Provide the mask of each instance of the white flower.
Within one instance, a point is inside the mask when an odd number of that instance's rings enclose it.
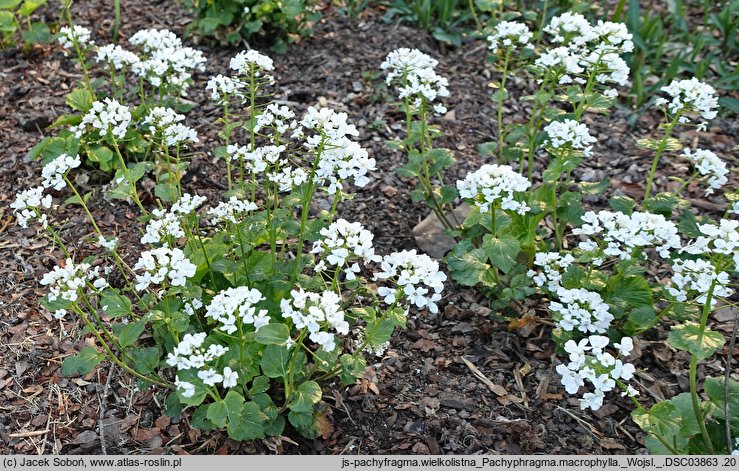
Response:
[[[672,266],[673,273],[672,282],[668,287],[668,292],[679,302],[688,301],[688,296],[697,296],[694,301],[700,304],[705,304],[712,284],[715,284],[712,295],[711,302],[712,307],[716,305],[719,297],[730,297],[734,291],[728,287],[730,282],[729,274],[723,271],[718,273],[713,265],[705,260],[699,259],[697,260],[676,260]]]
[[[402,78],[409,75],[415,74],[417,71],[425,69],[433,69],[438,65],[438,61],[416,49],[400,48],[389,53],[384,61],[380,66],[381,70],[388,70],[387,83],[388,85],[398,78]]]
[[[567,254],[563,255],[556,252],[540,252],[535,255],[534,265],[542,267],[542,271],[538,273],[532,270],[526,273],[532,279],[538,287],[544,287],[551,292],[556,292],[561,286],[562,275],[575,260],[571,254]]]
[[[424,254],[419,254],[414,250],[409,251],[405,250],[384,256],[380,265],[382,271],[374,275],[374,280],[390,280],[390,287],[378,287],[378,294],[383,297],[386,304],[401,303],[405,301],[414,304],[418,307],[427,307],[431,313],[435,314],[439,311],[436,302],[441,299],[441,293],[444,287],[443,283],[447,278],[445,274],[439,270],[439,263]],[[427,292],[422,294],[417,288],[427,289]],[[412,301],[409,297],[408,293],[411,293]]]
[[[623,337],[620,343],[614,343],[614,347],[618,350],[620,356],[626,357],[630,355],[634,347],[633,341],[631,337]]]
[[[525,192],[531,185],[530,181],[507,165],[485,164],[479,170],[467,174],[464,180],[458,180],[456,184],[461,198],[473,200],[475,205],[479,207],[482,213],[488,212],[491,206],[497,201],[501,201],[501,209],[514,211],[520,214],[525,214],[529,209],[524,202],[520,202],[515,199],[515,193]]]
[[[335,336],[329,330],[346,336],[349,332],[349,325],[345,318],[345,314],[340,305],[341,300],[340,296],[332,291],[325,291],[321,293],[307,292],[301,289],[291,291],[291,298],[283,299],[280,304],[282,317],[291,319],[296,329],[308,329],[310,340],[320,345],[327,352],[333,351],[335,347]],[[292,346],[292,341],[287,342]]]
[[[344,219],[339,219],[320,231],[322,238],[315,242],[311,253],[322,254],[329,265],[339,268],[343,268],[347,279],[351,280],[356,278],[356,274],[359,270],[359,266],[350,262],[360,259],[366,264],[372,262],[379,262],[382,258],[375,254],[372,241],[374,236],[358,222],[350,223]],[[320,263],[325,263],[322,259]]]
[[[132,71],[138,76],[145,79],[154,87],[160,87],[164,85],[180,90],[183,94],[189,85],[194,70],[205,70],[206,60],[201,51],[188,47],[183,47],[180,39],[173,33],[167,30],[158,30],[152,29],[138,31],[128,42],[141,47],[143,55],[138,62],[132,64]]]
[[[183,251],[177,248],[160,247],[152,250],[143,252],[133,268],[134,272],[143,270],[143,274],[137,274],[135,287],[137,291],[141,291],[147,288],[152,284],[162,284],[168,279],[171,286],[184,286],[187,279],[195,275],[197,267],[188,260]]]
[[[739,221],[726,219],[721,219],[719,225],[709,224],[703,224],[698,226],[702,235],[685,247],[684,251],[690,254],[697,255],[706,255],[715,253],[729,255],[733,256],[735,267],[739,271]]]
[[[49,287],[49,292],[48,297],[49,301],[55,301],[59,299],[73,302],[77,301],[80,291],[87,287],[88,283],[92,283],[96,289],[101,289],[108,285],[104,278],[100,278],[100,271],[99,267],[92,268],[90,264],[84,263],[75,264],[71,258],[67,258],[62,266],[57,266],[51,271],[43,275],[40,284]]]
[[[308,174],[302,169],[288,166],[283,168],[278,172],[273,172],[266,175],[268,180],[278,184],[278,188],[280,192],[288,192],[308,181]]]
[[[219,75],[210,78],[205,88],[211,92],[211,99],[218,102],[226,103],[230,97],[240,98],[244,97],[243,91],[246,85],[238,79],[237,79],[219,74]]]
[[[81,26],[75,25],[73,29],[68,26],[61,27],[59,33],[58,41],[61,46],[66,49],[73,49],[74,44],[75,37],[81,49],[85,47],[94,45],[94,43],[91,39],[91,33],[89,29]]]
[[[237,324],[237,320],[246,325],[253,325],[256,331],[260,327],[269,323],[268,311],[264,309],[257,310],[256,304],[266,299],[259,290],[243,286],[235,288],[229,288],[214,296],[206,311],[206,317],[211,318],[220,323],[219,329],[231,334],[238,330]]]
[[[177,388],[183,391],[182,394],[183,397],[188,398],[193,397],[195,393],[195,386],[191,383],[185,381],[181,381],[176,376],[175,380],[175,384]]]
[[[582,150],[585,157],[589,156],[592,145],[597,140],[589,134],[588,128],[585,124],[569,119],[562,121],[556,121],[552,122],[543,129],[549,137],[548,142],[554,149],[567,148]]]
[[[670,113],[675,114],[682,110],[684,112],[696,112],[705,120],[710,120],[716,117],[718,108],[718,99],[714,88],[694,77],[688,80],[673,80],[669,85],[662,87],[662,91],[669,95],[673,100],[669,102],[663,99],[656,103],[659,106],[666,105]]]
[[[166,244],[165,238],[169,238],[178,239],[184,237],[185,233],[180,224],[179,217],[176,213],[171,212],[167,212],[161,209],[156,209],[152,211],[152,218],[148,223],[145,229],[145,233],[141,240],[141,244],[157,244],[163,242]]]
[[[13,209],[13,213],[21,227],[26,229],[28,220],[37,220],[45,229],[48,225],[47,215],[41,211],[52,208],[52,199],[51,195],[43,195],[44,187],[40,186],[25,190],[17,194],[14,202],[10,204],[10,208]]]
[[[571,231],[575,235],[591,236],[606,243],[604,253],[609,256],[616,256],[624,260],[630,259],[635,249],[653,247],[662,258],[669,258],[671,250],[680,249],[681,244],[676,225],[672,222],[665,219],[664,216],[650,213],[635,212],[629,215],[619,212],[601,211],[597,213],[589,211],[582,216],[582,226]],[[579,245],[582,250],[592,251],[592,241],[586,240]]]
[[[92,127],[93,132],[97,132],[100,138],[106,137],[110,133],[116,138],[121,139],[125,138],[132,117],[129,108],[121,104],[117,100],[106,98],[102,101],[97,101],[93,103],[91,109],[84,115],[80,124],[71,129],[77,138],[80,138]]]
[[[66,154],[61,154],[53,160],[45,165],[42,170],[42,174],[43,180],[42,184],[44,188],[48,188],[52,187],[56,190],[60,190],[67,186],[64,177],[68,171],[81,165],[81,161],[78,154],[73,157]]]
[[[721,188],[728,180],[727,176],[729,172],[725,162],[719,158],[716,154],[709,150],[702,149],[698,149],[694,152],[687,148],[683,150],[683,154],[695,167],[700,174],[705,176],[709,176],[707,181],[708,187],[704,193],[707,195],[714,193],[714,190]]]
[[[255,67],[258,72],[260,69],[264,71],[270,71],[274,70],[273,60],[255,50],[251,49],[250,50],[240,51],[230,62],[230,68],[238,73],[246,75],[250,74],[251,67]]]
[[[165,107],[154,107],[149,112],[144,119],[144,123],[157,130],[160,132],[176,123],[183,121],[186,117],[184,115],[176,113],[173,109]]]
[[[98,236],[98,242],[101,247],[111,252],[115,250],[119,243],[119,239],[116,237],[106,238],[103,236]]]
[[[117,45],[111,44],[99,47],[97,51],[96,62],[105,62],[111,64],[116,70],[120,70],[127,66],[130,66],[139,62],[139,58],[135,53],[128,51]]]
[[[238,373],[234,371],[229,367],[225,367],[223,371],[223,388],[230,388],[238,385]]]
[[[561,302],[550,302],[550,309],[556,314],[552,315],[556,321],[556,325],[567,331],[572,331],[576,329],[584,333],[605,333],[614,319],[613,315],[609,313],[609,307],[598,293],[582,289],[569,289],[559,288],[555,294]]]
[[[292,127],[297,124],[293,120],[296,114],[286,106],[282,106],[275,103],[270,103],[261,114],[256,117],[254,130],[257,134],[267,127],[273,128],[278,134],[282,134]]]
[[[213,386],[219,383],[223,382],[224,378],[222,375],[217,373],[212,367],[206,370],[202,370],[197,373],[198,378],[202,380],[205,385],[209,386]]]
[[[581,409],[585,409],[590,408],[593,410],[598,410],[603,404],[604,395],[603,391],[598,389],[593,393],[589,392],[585,393],[580,401],[580,405]]]
[[[208,215],[211,216],[211,224],[216,225],[216,224],[230,222],[237,225],[242,219],[246,213],[257,210],[258,206],[254,203],[244,200],[239,200],[236,196],[232,196],[228,202],[221,202],[215,207],[208,210]]]
[[[566,42],[576,46],[582,45],[598,37],[598,33],[593,28],[588,21],[582,14],[569,12],[566,12],[553,18],[543,31],[553,36],[552,40],[555,42]]]
[[[495,27],[493,34],[487,37],[489,44],[489,49],[496,52],[499,48],[506,49],[513,49],[517,43],[522,46],[527,45],[533,36],[528,27],[523,23],[511,21],[500,21]]]

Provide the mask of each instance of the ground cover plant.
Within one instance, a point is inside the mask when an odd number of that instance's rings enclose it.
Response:
[[[625,23],[585,16],[557,5],[536,18],[474,4],[487,29],[458,50],[438,48],[432,36],[384,23],[385,8],[368,5],[352,19],[344,5],[323,8],[327,21],[293,53],[273,58],[253,49],[196,47],[143,16],[128,26],[125,3],[118,41],[108,45],[114,21],[101,28],[84,21],[93,12],[68,3],[53,55],[69,72],[43,136],[8,139],[10,149],[29,153],[6,200],[3,250],[18,250],[26,282],[11,269],[3,287],[28,286],[2,301],[8,313],[7,343],[0,372],[0,395],[17,413],[2,417],[3,447],[29,451],[169,451],[374,453],[573,452],[733,453],[739,431],[736,421],[735,296],[739,244],[735,132],[724,129],[727,92],[686,73],[659,80],[641,117],[627,110],[634,71],[629,67],[638,42]],[[441,226],[434,238],[450,241],[441,254],[410,234],[427,214]],[[48,350],[44,366],[29,363],[29,348]],[[643,120],[643,125],[628,129],[628,119]]]

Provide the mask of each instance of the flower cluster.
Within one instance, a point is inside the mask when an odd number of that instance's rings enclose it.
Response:
[[[568,332],[576,329],[584,333],[605,333],[614,319],[613,315],[609,311],[609,307],[598,293],[583,289],[569,289],[559,288],[555,293],[560,302],[551,301],[550,306],[557,326]]]
[[[533,270],[527,271],[527,276],[531,277],[537,286],[546,288],[550,293],[556,293],[561,287],[562,275],[575,260],[571,254],[567,254],[563,255],[557,252],[540,252],[535,255],[534,265],[541,267],[542,271],[538,273]]]
[[[236,196],[232,196],[227,202],[221,202],[215,207],[208,210],[208,214],[211,218],[211,224],[215,225],[230,222],[234,224],[238,224],[245,214],[251,211],[255,211],[259,208],[255,203],[244,200],[239,200]]]
[[[96,130],[100,138],[107,137],[110,132],[115,138],[121,139],[125,138],[132,116],[128,107],[119,103],[116,99],[105,98],[104,101],[97,101],[93,103],[91,109],[84,115],[80,124],[71,128],[71,130],[77,138],[81,138],[87,132],[89,126]]]
[[[109,44],[109,45],[98,47],[96,59],[97,63],[104,62],[110,64],[117,70],[121,70],[139,62],[139,57],[134,53],[124,49],[120,45]]]
[[[694,301],[700,304],[705,304],[712,285],[714,286],[711,299],[711,308],[717,304],[717,297],[727,297],[732,295],[734,291],[728,288],[730,280],[727,272],[717,272],[715,267],[706,260],[699,259],[697,260],[676,260],[672,267],[674,273],[668,291],[678,302],[687,302],[689,294],[698,294]]]
[[[320,254],[322,259],[315,267],[316,273],[327,269],[326,264],[339,269],[343,268],[347,280],[356,280],[356,274],[360,272],[359,264],[354,261],[360,259],[366,264],[373,262],[378,262],[382,259],[375,254],[373,246],[373,234],[367,230],[358,222],[350,223],[344,219],[339,219],[326,228],[321,229],[320,234],[323,238],[315,242],[311,253]]]
[[[605,255],[619,257],[624,260],[629,260],[635,249],[653,247],[662,258],[669,258],[671,250],[680,248],[681,244],[676,225],[661,215],[641,212],[635,212],[629,215],[619,212],[601,211],[597,213],[590,211],[582,216],[583,226],[571,230],[574,235],[596,236],[608,244],[604,250]],[[590,239],[579,243],[579,248],[586,251],[595,251],[599,245]],[[595,260],[596,265],[600,264],[603,260]]]
[[[378,288],[378,293],[387,305],[400,304],[414,305],[419,308],[427,307],[430,313],[436,314],[438,310],[436,302],[440,300],[443,289],[443,283],[447,278],[446,274],[440,271],[438,263],[425,254],[419,254],[414,250],[404,250],[383,257],[380,266],[382,270],[374,275],[374,280],[386,280],[390,282],[390,286],[383,286]]]
[[[206,368],[207,364],[225,355],[230,349],[218,344],[211,344],[206,348],[202,347],[206,339],[206,333],[201,332],[194,334],[186,334],[183,338],[169,355],[166,361],[168,365],[175,366],[180,370],[185,370],[195,368],[199,369],[197,376],[206,386],[214,386],[220,382],[226,389],[238,385],[238,374],[229,367],[225,367],[222,374],[217,373],[215,369],[211,367]],[[195,392],[195,385],[189,382],[183,381],[176,377],[175,384],[182,392],[183,397],[192,397]]]
[[[306,147],[321,153],[315,173],[316,179],[324,182],[328,193],[332,195],[343,189],[342,182],[351,179],[353,184],[358,187],[365,187],[369,181],[368,172],[376,169],[376,160],[369,157],[368,152],[355,142],[351,140],[349,136],[357,137],[359,134],[355,126],[347,123],[347,113],[338,113],[328,107],[317,110],[310,106],[300,123],[301,129],[295,132],[301,134],[306,130],[311,130],[316,133],[306,138]]]
[[[708,176],[708,187],[705,192],[706,195],[713,194],[715,190],[721,188],[728,180],[727,176],[729,172],[725,162],[720,159],[715,153],[709,150],[701,149],[697,149],[693,152],[687,148],[683,152],[683,156],[691,162],[702,176]]]
[[[173,204],[169,211],[157,208],[151,212],[152,219],[148,223],[145,229],[145,232],[141,239],[141,244],[157,244],[161,243],[166,246],[168,245],[168,239],[177,239],[186,236],[181,224],[181,217],[191,214],[208,199],[202,196],[185,193],[177,202]]]
[[[739,220],[722,219],[718,225],[710,224],[703,224],[698,226],[702,235],[692,242],[684,247],[685,252],[696,255],[711,254],[721,254],[733,256],[735,268],[739,270]]]
[[[631,386],[624,383],[634,377],[635,368],[632,364],[623,362],[618,356],[627,357],[633,349],[633,340],[629,337],[622,338],[620,343],[614,343],[617,353],[617,357],[604,350],[609,344],[609,337],[594,335],[576,342],[570,339],[564,347],[569,356],[570,363],[566,365],[562,364],[558,365],[556,370],[562,377],[561,382],[569,394],[576,394],[586,381],[592,384],[594,391],[584,393],[580,403],[582,409],[590,408],[596,410],[601,407],[606,393],[615,389],[617,385],[623,389],[622,395],[637,396],[638,392]]]
[[[259,290],[241,286],[243,287],[229,288],[214,296],[206,311],[206,317],[211,318],[222,325],[218,327],[225,332],[231,334],[238,330],[237,323],[237,319],[243,325],[252,325],[257,330],[265,325],[269,324],[270,319],[266,309],[257,310],[256,304],[266,299]]]
[[[63,266],[56,266],[52,271],[45,273],[40,281],[40,284],[49,287],[48,299],[53,302],[59,299],[74,302],[78,300],[80,291],[90,284],[95,289],[99,290],[105,288],[108,284],[106,280],[100,277],[100,271],[99,267],[92,268],[90,264],[82,262],[76,265],[71,258],[67,258]],[[66,314],[66,310],[60,309],[55,312],[55,317],[60,318]]]
[[[501,21],[496,26],[492,35],[487,36],[487,40],[490,44],[489,49],[493,51],[500,49],[513,49],[517,44],[529,48],[534,48],[529,43],[533,35],[527,26],[523,23],[512,21]]]
[[[72,49],[74,46],[74,39],[82,47],[91,46],[95,44],[91,39],[91,34],[90,30],[84,27],[75,25],[73,28],[66,26],[61,27],[59,31],[58,41],[61,46],[66,49]]]
[[[448,96],[448,80],[436,73],[435,68],[439,62],[416,49],[401,48],[389,53],[380,68],[389,72],[386,80],[388,85],[394,83],[398,86],[399,98],[411,100],[413,106],[420,107],[424,101],[430,103],[440,97],[442,98]],[[446,108],[440,104],[436,104],[433,108],[436,113],[441,114],[446,113]]]
[[[42,174],[43,180],[41,185],[45,188],[53,188],[56,190],[60,190],[66,187],[65,176],[68,171],[81,165],[81,161],[78,154],[73,157],[66,154],[62,154],[44,166],[42,170]]]
[[[193,129],[181,123],[186,118],[182,115],[177,113],[172,109],[163,107],[154,107],[147,115],[144,119],[144,123],[149,125],[153,129],[162,136],[167,146],[176,146],[184,143],[199,142],[197,132]]]
[[[256,119],[254,130],[257,134],[265,128],[269,127],[274,129],[279,134],[285,133],[288,129],[296,126],[298,124],[292,119],[295,117],[295,113],[286,106],[282,106],[275,103],[270,103]]]
[[[718,97],[713,87],[694,77],[690,79],[680,80],[674,80],[668,85],[661,88],[661,90],[671,97],[671,102],[664,98],[659,98],[655,101],[655,105],[659,107],[666,106],[671,114],[696,112],[706,121],[710,120],[716,117],[718,109]],[[689,120],[686,116],[681,115],[681,122],[688,122]]]
[[[567,119],[563,121],[553,121],[543,129],[548,135],[548,144],[555,149],[572,149],[582,151],[583,155],[588,157],[592,148],[592,144],[596,142],[596,139],[590,135],[588,127],[584,124],[571,119]]]
[[[132,64],[132,69],[136,75],[146,80],[154,87],[160,87],[164,85],[177,87],[184,93],[195,70],[204,71],[206,60],[201,51],[188,47],[183,47],[181,41],[175,34],[168,30],[149,29],[138,31],[129,39],[130,43],[141,47],[143,54],[139,61]]]
[[[41,211],[52,207],[52,199],[51,195],[43,195],[44,188],[41,186],[25,190],[17,194],[15,200],[10,206],[19,224],[22,228],[26,228],[29,220],[37,220],[44,228],[48,228],[48,216]]]
[[[240,74],[249,76],[253,66],[256,76],[260,76],[263,71],[274,71],[274,66],[271,58],[258,52],[258,51],[252,49],[248,50],[242,51],[230,60],[230,68]]]
[[[186,280],[194,276],[196,271],[196,266],[188,260],[183,251],[178,248],[170,248],[166,246],[143,252],[133,268],[134,271],[144,270],[142,274],[136,274],[136,283],[135,287],[138,292],[146,289],[153,284],[163,284],[168,278],[170,286],[185,286]]]
[[[332,291],[326,291],[321,293],[306,292],[301,289],[291,291],[291,299],[283,299],[280,304],[282,317],[291,319],[295,327],[300,330],[305,329],[309,332],[309,339],[322,347],[325,352],[332,352],[336,346],[335,335],[328,330],[333,329],[337,334],[345,335],[349,334],[349,325],[344,318],[345,314],[340,305],[341,299],[339,295]],[[287,346],[291,347],[292,343],[288,338]]]
[[[278,171],[268,173],[267,176],[268,181],[276,183],[280,192],[289,192],[308,181],[309,177],[308,173],[300,167],[295,167],[287,166],[289,167],[284,167]]]
[[[544,31],[552,35],[552,41],[561,45],[541,55],[535,64],[543,70],[551,72],[560,84],[578,83],[582,85],[587,82],[585,74],[593,76],[595,83],[602,85],[613,83],[624,86],[628,81],[629,69],[628,65],[619,55],[633,51],[634,46],[631,35],[624,24],[600,21],[592,26],[582,14],[566,12],[561,15],[554,17]],[[606,89],[603,94],[610,97],[617,96],[615,89]]]
[[[206,86],[206,90],[211,92],[211,99],[218,102],[225,103],[231,98],[243,98],[243,92],[245,85],[243,82],[237,79],[219,74],[219,75],[210,78]]]
[[[287,159],[280,159],[281,154],[286,150],[286,145],[277,146],[271,145],[255,148],[252,152],[248,146],[228,145],[227,152],[232,160],[243,161],[245,165],[245,169],[254,175],[260,174],[268,168],[277,164],[287,164]]]
[[[480,208],[480,212],[485,213],[489,211],[492,204],[495,211],[495,202],[499,200],[501,209],[515,211],[520,214],[524,214],[530,210],[526,203],[515,200],[515,193],[525,192],[531,185],[530,181],[507,165],[485,164],[477,171],[467,174],[464,180],[458,180],[456,184],[461,198],[473,200],[475,205]]]

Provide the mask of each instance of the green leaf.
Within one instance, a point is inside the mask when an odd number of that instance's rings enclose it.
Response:
[[[66,101],[67,105],[76,110],[84,113],[88,111],[92,106],[93,101],[93,97],[91,93],[86,89],[80,88],[76,88],[66,96]]]
[[[632,198],[625,196],[613,196],[608,201],[610,206],[614,211],[623,213],[629,215],[632,213],[635,206],[635,202]]]
[[[50,43],[53,38],[48,25],[42,22],[32,22],[30,28],[22,32],[23,41],[27,43],[34,44]]]
[[[109,148],[104,146],[96,146],[89,149],[87,156],[90,161],[97,162],[102,170],[107,172],[113,169],[113,161],[115,156],[113,151]]]
[[[703,360],[709,358],[720,348],[724,345],[725,339],[723,335],[719,333],[706,328],[702,336],[700,334],[700,324],[693,322],[686,322],[686,323],[672,327],[668,337],[668,343],[674,348],[686,351],[696,355],[699,360]]]
[[[430,175],[436,175],[442,170],[453,166],[455,161],[452,153],[450,150],[442,148],[437,148],[429,151],[424,155],[430,164],[429,171]]]
[[[477,150],[480,155],[484,157],[489,157],[495,155],[497,148],[497,142],[485,142],[477,145]]]
[[[0,11],[0,34],[4,34],[8,36],[12,35],[17,29],[17,25],[14,17],[12,13],[8,11]]]
[[[119,342],[122,347],[127,347],[135,344],[140,336],[143,332],[146,325],[146,321],[141,320],[127,324],[123,327],[119,335]]]
[[[0,10],[12,10],[16,8],[22,1],[23,0],[0,0]]]
[[[224,427],[227,422],[239,422],[245,403],[244,398],[238,393],[231,389],[223,400],[215,402],[208,407],[207,418],[219,427]]]
[[[632,418],[636,424],[645,431],[663,436],[671,436],[676,434],[681,425],[680,416],[675,407],[669,400],[655,404],[649,411],[642,409],[638,409],[632,412]]]
[[[571,192],[565,192],[560,197],[558,201],[557,215],[560,217],[561,221],[568,223],[574,226],[579,226],[582,221],[582,217],[585,213],[582,207],[581,196],[579,193]]]
[[[464,286],[474,286],[481,284],[488,286],[494,286],[496,282],[492,279],[491,266],[485,262],[488,257],[483,249],[473,249],[470,240],[462,240],[445,258],[453,279],[460,284]]]
[[[306,381],[299,386],[294,392],[294,395],[289,404],[290,409],[297,412],[309,412],[313,410],[313,406],[321,400],[322,396],[322,391],[319,385],[314,381]]]
[[[101,299],[102,310],[107,318],[113,318],[130,315],[132,311],[132,305],[130,299],[121,295],[113,289],[108,289],[103,294],[102,301]]]
[[[243,403],[242,409],[236,420],[229,419],[227,430],[230,437],[235,440],[246,441],[264,437],[264,427],[269,419],[261,410],[258,404],[254,402]]]
[[[153,372],[159,366],[160,352],[159,347],[148,347],[129,350],[129,352],[133,358],[134,362],[133,368],[139,373],[146,374]]]
[[[318,436],[318,432],[314,424],[313,414],[306,412],[299,412],[291,411],[288,415],[288,420],[300,434],[308,438],[315,438]]]
[[[719,410],[721,410],[723,418],[723,405],[725,401],[724,393],[725,377],[712,377],[706,379],[704,385],[705,392],[709,399],[717,405],[720,405]],[[739,382],[729,377],[728,400],[730,409],[735,415],[739,410]]]
[[[260,327],[256,332],[255,341],[264,345],[281,345],[284,347],[285,343],[289,336],[289,331],[286,324],[278,323],[273,323]]]
[[[178,397],[176,392],[171,392],[173,393],[168,394],[165,402],[165,414],[169,417],[177,417],[183,411],[183,406]]]
[[[606,286],[607,294],[604,300],[607,304],[625,309],[629,306],[637,307],[646,306],[652,306],[654,302],[652,292],[648,282],[642,276],[634,276],[626,277],[622,275],[616,275],[609,278]]]
[[[105,357],[104,353],[99,353],[93,346],[87,346],[77,354],[67,357],[63,362],[61,372],[63,376],[81,375],[85,375],[91,372]]]
[[[483,248],[492,265],[498,268],[504,273],[509,272],[516,264],[516,258],[520,251],[521,247],[519,242],[515,237],[508,235],[503,236],[499,238],[495,237],[491,234],[486,234],[483,239]]]
[[[177,396],[179,399],[180,403],[189,406],[198,406],[203,402],[207,395],[208,391],[197,376],[197,370],[193,369],[188,370],[180,370],[177,374],[179,381],[191,383],[194,386],[195,390],[194,394],[190,397],[183,396],[184,389],[180,388],[176,389]],[[205,420],[205,411],[202,411],[203,417]]]
[[[660,193],[651,197],[644,202],[645,208],[654,213],[661,214],[668,218],[671,216],[674,210],[680,202],[679,198],[677,196],[670,193]]]
[[[249,396],[254,396],[261,393],[264,393],[269,390],[270,384],[268,377],[264,376],[258,376],[253,379],[252,385],[248,392]]]
[[[353,355],[345,354],[341,356],[340,361],[342,369],[339,376],[343,384],[347,385],[354,384],[356,380],[362,377],[367,366],[366,359],[360,355]]]
[[[27,17],[31,15],[35,10],[47,3],[47,0],[26,0],[23,4],[17,11],[17,13],[23,16]]]
[[[265,348],[260,364],[260,365],[265,376],[272,378],[278,378],[287,376],[288,367],[288,363],[290,356],[290,350],[289,350],[283,346],[274,345],[270,345]]]

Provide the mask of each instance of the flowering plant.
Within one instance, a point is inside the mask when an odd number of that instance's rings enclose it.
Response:
[[[599,409],[610,391],[619,390],[634,403],[633,420],[649,433],[648,448],[661,453],[729,452],[733,449],[730,440],[739,430],[726,411],[739,407],[721,388],[733,391],[739,386],[732,378],[709,378],[702,389],[709,400],[702,399],[697,379],[697,363],[711,357],[724,343],[724,336],[706,326],[710,313],[730,305],[739,257],[739,227],[731,209],[718,221],[697,217],[681,195],[689,184],[703,182],[706,194],[715,194],[728,180],[729,166],[711,150],[684,146],[673,134],[679,126],[692,126],[701,132],[717,114],[718,99],[713,88],[697,79],[675,81],[664,87],[655,104],[664,114],[661,139],[643,138],[640,145],[654,153],[642,201],[619,195],[609,199],[610,209],[586,208],[582,196],[605,192],[608,183],[575,181],[576,171],[597,149],[598,141],[583,120],[589,110],[604,115],[618,96],[617,88],[628,84],[629,68],[620,56],[633,50],[632,38],[623,24],[600,21],[594,24],[581,15],[567,12],[553,18],[543,31],[549,38],[549,46],[537,47],[531,44],[531,34],[525,24],[501,20],[488,39],[502,78],[496,85],[498,142],[479,146],[484,153],[497,158],[497,163],[486,164],[457,182],[456,191],[444,190],[442,169],[454,163],[450,156],[436,174],[425,170],[432,162],[412,146],[418,142],[427,155],[432,136],[428,101],[438,97],[424,88],[419,98],[405,100],[407,138],[400,147],[408,153],[407,175],[418,179],[421,194],[458,242],[445,259],[453,279],[462,285],[478,287],[491,298],[491,307],[513,316],[527,309],[526,299],[535,293],[547,300],[555,339],[570,361],[557,367],[567,393],[581,394],[581,408]],[[668,340],[671,347],[690,353],[690,391],[650,408],[639,402],[635,368],[628,360],[642,334],[666,318],[673,321]],[[504,125],[502,117],[506,78],[514,70],[524,71],[540,85],[536,93],[524,99],[534,102],[528,123]],[[685,148],[681,158],[693,169],[670,190],[654,194],[656,169],[665,153]],[[388,82],[415,83],[407,78],[408,70],[433,69],[437,62],[422,54],[398,50],[387,57]],[[442,204],[451,207],[458,198],[470,206],[469,216],[461,223],[451,222]],[[539,181],[535,181],[535,158],[544,160]],[[400,87],[400,98],[408,97],[408,87]],[[737,198],[727,192],[730,203]]]
[[[22,192],[11,206],[21,226],[36,220],[67,257],[40,281],[49,291],[41,303],[61,321],[82,320],[92,344],[64,361],[62,374],[86,374],[106,358],[137,379],[139,388],[159,387],[169,391],[165,401],[170,416],[192,407],[192,424],[203,429],[226,428],[231,438],[245,440],[281,434],[287,422],[306,437],[317,437],[328,409],[322,401],[322,385],[333,379],[351,385],[365,373],[365,354],[382,355],[395,328],[404,326],[410,309],[427,309],[436,313],[446,275],[430,257],[410,251],[381,255],[375,252],[372,233],[359,224],[337,217],[339,203],[355,189],[366,186],[376,163],[354,139],[360,133],[344,113],[310,107],[299,121],[292,110],[272,102],[265,88],[273,84],[271,59],[251,49],[238,54],[230,63],[235,75],[213,77],[207,85],[211,98],[223,106],[222,124],[229,189],[221,202],[186,192],[178,178],[155,192],[158,207],[150,210],[137,201],[144,213],[140,253],[134,262],[128,258],[135,252],[116,237],[102,231],[71,175],[80,168],[80,156],[60,155],[43,166],[43,186]],[[52,212],[56,202],[48,190],[73,192],[97,235],[92,241],[101,250],[82,261],[64,243]],[[76,133],[101,135],[115,143],[126,136],[134,125],[122,103],[108,97],[95,103],[77,126]],[[144,115],[154,143],[164,150],[174,141],[190,138],[182,116],[165,107],[154,107]],[[145,50],[173,40],[170,34],[150,31],[137,36]],[[332,200],[331,209],[311,216],[311,204],[319,194]],[[233,105],[244,100],[251,101],[246,116],[233,111]],[[136,179],[127,179],[132,195],[136,195]]]

